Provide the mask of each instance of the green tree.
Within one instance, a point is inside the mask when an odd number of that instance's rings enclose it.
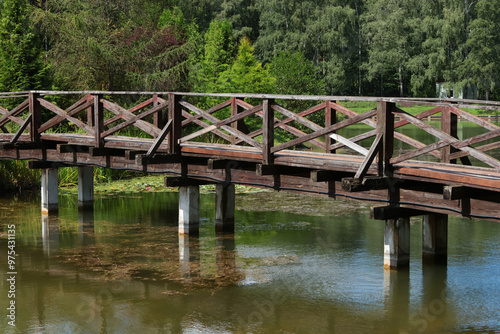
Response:
[[[496,88],[496,84],[500,76],[500,37],[497,32],[500,31],[500,23],[498,19],[500,16],[500,0],[483,0],[478,3],[476,8],[477,12],[477,18],[470,23],[470,34],[467,43],[467,47],[471,50],[465,64],[468,68],[472,76],[473,83],[477,84],[479,88],[484,90],[484,96],[486,100],[490,100],[490,93]]]
[[[0,20],[0,91],[17,91],[39,89],[46,88],[46,67],[43,61],[42,54],[42,46],[39,38],[31,27],[28,19],[29,15],[29,9],[25,0],[5,0],[1,3]]]
[[[221,88],[220,75],[229,69],[234,60],[235,43],[234,43],[232,25],[226,20],[220,21],[214,19],[205,35],[204,57],[195,72],[197,77],[197,82],[194,89],[199,92],[214,93],[221,92]]]
[[[249,38],[245,37],[240,40],[237,57],[231,67],[220,75],[221,90],[225,92],[240,93],[271,93],[274,86],[275,78],[271,77],[269,70],[260,63],[254,56],[254,49]]]

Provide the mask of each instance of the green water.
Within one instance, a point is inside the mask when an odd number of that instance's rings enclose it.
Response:
[[[202,195],[200,238],[192,239],[177,236],[177,193],[146,193],[96,198],[95,213],[78,213],[75,196],[61,195],[59,215],[42,220],[38,198],[0,199],[0,315],[0,332],[9,333],[425,333],[500,333],[500,223],[450,217],[448,266],[423,266],[421,259],[421,222],[417,219],[411,221],[411,263],[408,271],[388,271],[383,269],[383,222],[370,220],[366,204],[283,193],[237,194],[236,231],[234,236],[216,236],[214,229],[214,194]],[[16,327],[8,324],[8,281],[8,227],[15,223],[16,236],[15,285]]]

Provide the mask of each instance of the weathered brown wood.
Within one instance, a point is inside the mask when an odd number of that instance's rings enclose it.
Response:
[[[101,136],[103,138],[110,135],[131,125],[133,125],[149,134],[153,137],[157,137],[161,134],[161,130],[155,126],[141,119],[159,112],[162,109],[167,106],[167,103],[160,104],[138,115],[134,115],[127,110],[108,101],[104,101],[104,107],[109,110],[113,112],[121,113],[125,120],[126,121],[102,133]]]
[[[215,128],[212,132],[218,136],[222,138],[228,142],[230,142],[232,141],[232,137],[229,135],[220,130],[216,129]],[[194,123],[204,128],[210,127],[213,126],[208,124],[208,123],[201,121],[197,119],[192,120]],[[182,113],[183,117],[187,118],[191,117],[191,114],[184,110],[182,110]],[[184,123],[183,121],[183,125],[184,127]]]
[[[160,145],[167,135],[171,129],[172,127],[173,120],[171,119],[170,119],[165,126],[162,131],[160,135],[158,136],[153,144],[149,150],[148,149],[147,155],[151,155],[155,154],[158,149],[160,146]]]
[[[231,100],[227,100],[223,102],[204,111],[208,114],[212,114],[230,105],[231,105]],[[193,115],[189,114],[190,116],[185,119],[182,123],[182,127],[183,126],[190,124],[190,123],[200,119],[204,118],[203,115],[199,114]]]
[[[336,110],[332,108],[331,104],[336,102],[334,101],[326,101],[325,104],[325,127],[329,127],[337,122],[336,111]],[[335,153],[336,150],[331,148],[334,143],[331,138],[330,135],[326,135],[325,138],[325,149],[327,153]]]
[[[245,161],[234,160],[224,159],[208,159],[207,166],[207,168],[212,170],[221,169],[225,170],[230,169],[235,169],[250,170],[255,171],[256,169],[256,163],[249,162]]]
[[[399,113],[400,117],[404,118],[421,129],[441,139],[445,140],[450,141],[451,145],[461,150],[491,166],[495,168],[500,169],[500,161],[489,156],[477,150],[467,146],[463,147],[458,144],[455,145],[455,143],[460,143],[460,141],[449,135],[413,117],[405,112],[403,113]]]
[[[195,186],[211,184],[216,184],[220,182],[215,181],[205,180],[192,178],[178,177],[165,177],[164,182],[164,186],[169,187],[178,187],[191,186]]]
[[[265,165],[274,164],[274,156],[272,150],[274,143],[274,122],[275,124],[274,110],[271,106],[274,104],[274,100],[265,99],[263,102],[263,137],[262,154],[263,164]]]
[[[354,177],[355,178],[359,179],[363,179],[367,173],[373,161],[383,147],[382,143],[383,135],[384,134],[378,133],[367,155],[360,166]]]
[[[224,125],[219,126],[224,130],[237,137],[243,140],[252,146],[259,148],[262,148],[262,145],[258,142],[246,135],[237,130],[234,129],[230,126]],[[180,104],[184,107],[198,114],[204,116],[202,117],[214,124],[221,122],[220,120],[213,116],[207,113],[203,110],[193,105],[186,101],[181,101]]]
[[[179,141],[182,135],[182,119],[181,96],[170,94],[168,96],[168,110],[169,120],[172,120],[172,128],[169,133],[168,137],[169,149],[169,154],[180,155],[181,153],[181,147]]]
[[[479,117],[471,114],[465,111],[455,107],[449,107],[450,112],[461,117],[462,118],[472,122],[488,130],[492,131],[499,130],[500,126],[498,126]]]
[[[77,164],[68,163],[64,162],[44,161],[41,161],[31,160],[33,161],[28,161],[28,169],[42,169],[55,168],[76,167],[79,165]]]
[[[214,130],[225,126],[234,122],[236,122],[256,113],[262,109],[262,105],[259,105],[252,108],[232,116],[227,119],[220,121],[214,124],[196,132],[182,138],[180,139],[180,143],[188,141],[201,135]],[[239,132],[237,129],[233,131]],[[231,140],[234,142],[236,140]]]
[[[84,153],[82,152],[87,153],[89,152],[89,148],[88,146],[84,146],[71,144],[57,144],[57,152],[62,154],[65,153],[79,153],[77,152]]]
[[[420,210],[409,208],[398,206],[384,206],[382,207],[375,207],[371,208],[370,214],[370,218],[378,220],[386,220],[403,218],[407,217],[427,215],[429,214],[429,211]]]
[[[20,125],[24,122],[21,118],[15,117],[27,109],[30,108],[30,98],[29,98],[14,108],[9,112],[3,110],[3,107],[2,109],[4,116],[0,118],[0,126],[3,126],[10,121],[13,121]]]
[[[469,199],[473,198],[496,203],[500,203],[500,193],[495,191],[480,189],[476,189],[464,186],[458,185],[449,185],[443,187],[443,199],[448,200],[460,200]]]
[[[104,139],[101,135],[104,129],[104,104],[102,99],[102,95],[94,95],[94,104],[93,108],[94,116],[94,133],[95,147],[100,148],[104,148]]]
[[[124,156],[127,160],[135,160],[136,155],[145,154],[147,153],[145,151],[137,150],[126,150]]]
[[[143,155],[136,155],[135,158],[135,162],[137,165],[156,164],[162,164],[177,163],[182,162],[182,158],[180,155],[174,154],[156,154],[151,156],[146,154],[141,154]]]
[[[441,130],[445,133],[455,138],[458,138],[457,133],[457,115],[450,112],[450,108],[446,107],[442,110],[441,117]],[[449,145],[442,147],[441,154],[441,162],[446,163],[456,163],[456,160],[449,159],[451,154],[459,150]]]
[[[103,148],[89,147],[89,152],[90,156],[94,157],[103,156],[103,157],[110,156],[124,157],[125,156],[125,152],[124,150],[108,148]]]
[[[349,173],[341,172],[326,170],[313,170],[315,171],[311,171],[310,176],[311,182],[320,182],[339,181],[343,179],[353,174]]]
[[[39,127],[38,132],[41,133],[56,125],[57,125],[66,120],[73,122],[62,115],[57,114],[57,115],[46,122]],[[93,98],[90,98],[89,101],[70,110],[65,112],[69,117],[76,115],[82,111],[86,109],[91,109],[94,103]],[[90,125],[86,125],[86,131],[90,134],[94,133]],[[93,120],[93,115],[92,118]]]
[[[41,112],[41,108],[39,98],[39,93],[29,93],[29,111],[32,117],[30,124],[30,131],[31,141],[35,142],[39,142],[41,138],[40,139],[40,134],[38,130],[41,125],[42,117]]]
[[[275,146],[271,151],[273,153],[308,141],[333,132],[334,131],[348,126],[356,123],[367,118],[372,117],[376,112],[372,110],[358,115],[346,120],[342,121],[331,126],[314,132],[305,136],[293,140],[283,144]]]
[[[270,165],[261,164],[257,164],[255,170],[257,175],[261,176],[270,175],[292,175],[302,177],[310,178],[310,170],[305,168],[289,166],[278,165],[274,164]]]
[[[70,116],[67,112],[47,101],[43,99],[39,98],[38,100],[41,106],[42,106],[51,111],[55,113],[59,116],[72,123],[85,131],[90,134],[94,134],[94,133],[93,129],[88,126],[88,125],[76,118]],[[40,133],[39,128],[40,130],[41,125],[37,127],[37,131]],[[82,108],[81,110],[85,109],[86,108]]]
[[[22,125],[21,125],[11,141],[13,143],[17,142],[17,141],[21,135],[30,123],[32,119],[33,115],[34,114],[30,114],[26,119]]]
[[[238,98],[234,97],[231,100],[231,116],[233,117],[244,111],[244,108],[239,105],[238,104],[237,99]],[[250,132],[243,119],[237,121],[232,123],[232,127],[241,132],[247,134]],[[231,142],[234,146],[235,145],[238,138],[232,135]]]

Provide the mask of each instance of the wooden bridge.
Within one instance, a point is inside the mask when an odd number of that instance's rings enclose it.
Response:
[[[165,185],[180,187],[179,218],[179,233],[196,234],[198,229],[199,184],[217,183],[217,230],[234,232],[234,183],[267,188],[378,202],[371,212],[373,218],[386,221],[385,265],[394,268],[408,263],[409,243],[409,216],[424,216],[423,233],[424,254],[436,259],[446,254],[448,214],[500,220],[500,162],[495,156],[500,146],[500,126],[472,114],[463,109],[499,110],[500,103],[487,101],[326,96],[296,96],[237,94],[159,93],[137,92],[69,92],[31,91],[27,92],[0,93],[0,105],[10,105],[9,109],[0,106],[0,159],[28,159],[29,168],[42,168],[42,210],[46,213],[57,209],[57,168],[79,166],[79,202],[84,206],[93,202],[92,171],[93,166],[167,174]],[[482,133],[468,138],[457,138],[458,118],[475,124],[483,129]],[[409,127],[436,138],[430,143],[423,143],[399,131]],[[345,102],[371,102],[377,108],[359,113],[346,107]],[[310,106],[305,110],[293,111],[283,107],[292,103]],[[409,106],[424,106],[426,110],[414,115],[404,110]],[[358,134],[349,138],[343,134],[349,127],[355,127]],[[440,127],[431,126],[426,119],[440,117]],[[207,109],[198,105],[206,105],[209,100],[213,106]]]

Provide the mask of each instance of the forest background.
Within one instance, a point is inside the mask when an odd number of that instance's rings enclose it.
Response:
[[[480,99],[499,99],[500,59],[500,0],[322,0],[310,1],[288,0],[83,0],[0,0],[0,92],[34,90],[175,91],[324,95],[397,96],[436,97],[436,83],[445,82],[455,89],[470,89],[477,87]],[[199,101],[209,107],[213,100]],[[65,101],[53,101],[62,105]]]

